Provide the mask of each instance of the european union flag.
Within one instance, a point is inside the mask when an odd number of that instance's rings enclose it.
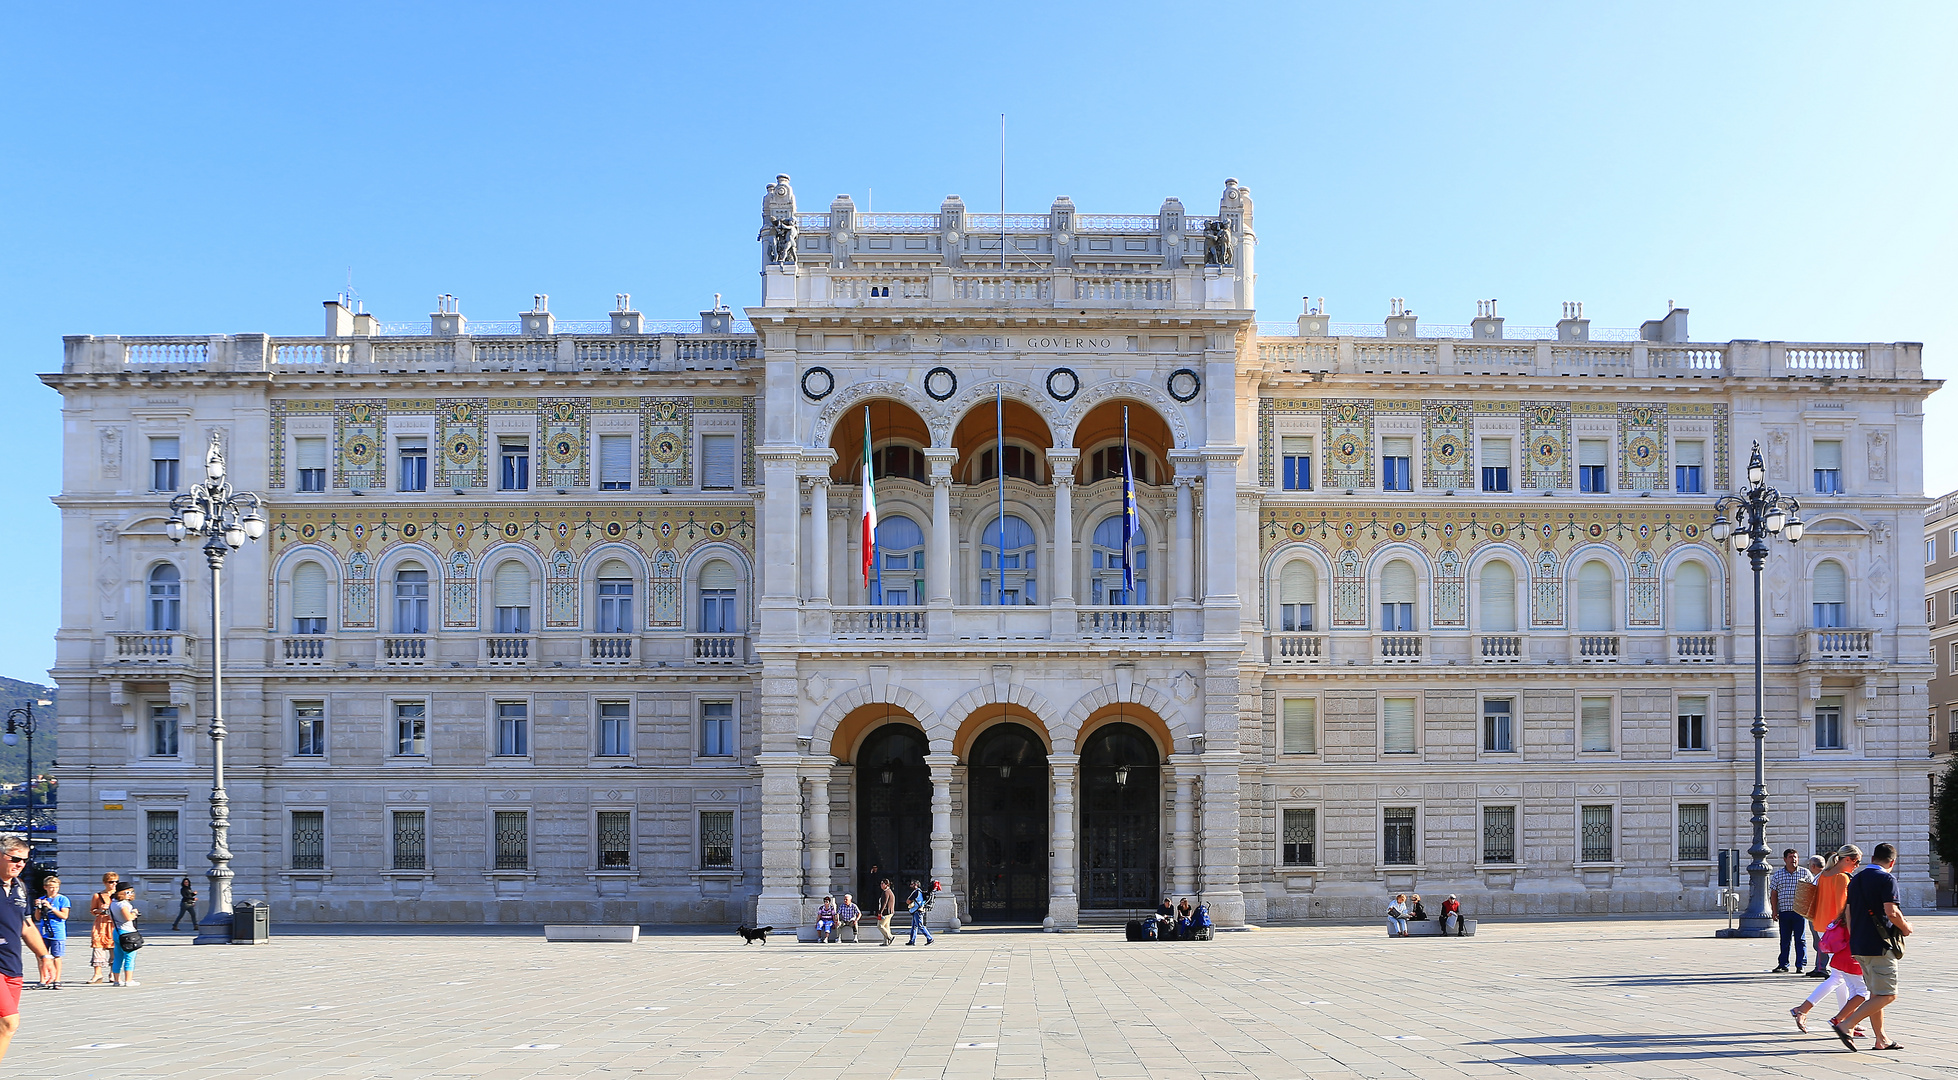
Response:
[[[1128,435],[1128,411],[1125,405],[1123,412],[1123,439],[1122,462],[1123,495],[1122,542],[1123,583],[1125,603],[1131,598],[1135,590],[1134,571],[1134,538],[1139,530],[1139,520]]]

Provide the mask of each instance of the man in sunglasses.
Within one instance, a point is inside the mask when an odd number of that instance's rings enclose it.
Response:
[[[28,860],[29,845],[19,835],[0,837],[0,1056],[2,1060],[19,1025],[19,1003],[23,987],[22,942],[41,960],[49,959],[49,950],[31,919],[25,880],[21,876]]]

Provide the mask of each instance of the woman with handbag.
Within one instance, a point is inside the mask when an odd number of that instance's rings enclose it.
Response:
[[[114,901],[110,906],[110,913],[115,925],[115,941],[110,968],[111,985],[130,987],[141,985],[132,979],[133,953],[144,944],[141,935],[136,929],[136,921],[141,915],[133,900],[135,884],[129,882],[119,882]]]
[[[1805,1017],[1811,1009],[1833,990],[1837,998],[1839,1008],[1830,1020],[1831,1026],[1839,1024],[1867,999],[1868,993],[1862,978],[1862,967],[1849,952],[1849,936],[1846,924],[1839,920],[1829,924],[1822,936],[1822,948],[1828,954],[1829,969],[1827,979],[1815,987],[1804,1002],[1790,1010],[1799,1031],[1806,1033]],[[1859,1037],[1863,1033],[1858,1029],[1851,1034]]]

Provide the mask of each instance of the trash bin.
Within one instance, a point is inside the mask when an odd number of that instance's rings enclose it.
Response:
[[[239,902],[234,905],[231,938],[232,944],[260,944],[269,942],[269,904],[263,901],[248,901]]]

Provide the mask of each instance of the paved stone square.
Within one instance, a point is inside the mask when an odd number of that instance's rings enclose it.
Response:
[[[1208,943],[1130,944],[1117,934],[943,933],[932,947],[797,944],[791,936],[747,947],[732,933],[653,935],[635,945],[553,944],[511,930],[283,933],[265,947],[196,947],[165,933],[139,955],[137,989],[88,988],[85,946],[68,990],[26,994],[23,1030],[5,1064],[11,1075],[42,1077],[516,1078],[521,1077],[1181,1077],[1736,1076],[1951,1077],[1958,1054],[1958,917],[1920,913],[1889,1028],[1904,1052],[1847,1054],[1817,1020],[1810,1036],[1796,1034],[1786,1012],[1815,981],[1772,974],[1774,942],[1716,942],[1705,919],[1484,923],[1478,938],[1388,940],[1380,927],[1253,929]]]

